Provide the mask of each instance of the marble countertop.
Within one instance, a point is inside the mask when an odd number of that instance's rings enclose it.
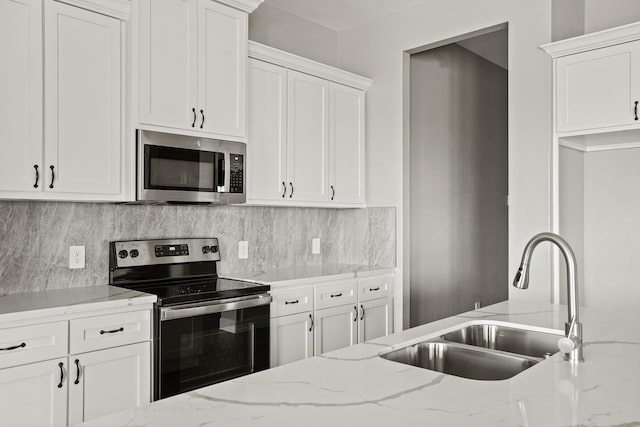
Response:
[[[322,264],[320,265],[303,265],[279,269],[254,272],[231,273],[227,274],[220,274],[221,277],[231,279],[248,281],[263,284],[268,284],[277,287],[285,287],[291,285],[300,285],[316,281],[319,278],[328,278],[332,280],[347,279],[359,276],[366,276],[374,274],[394,273],[394,268],[376,267],[372,266],[348,264]]]
[[[144,293],[107,285],[30,292],[4,295],[0,296],[0,322],[9,322],[30,319],[36,317],[45,317],[135,305],[144,304],[152,304],[157,300],[157,296]]]
[[[581,320],[584,326],[584,363],[572,365],[559,353],[510,379],[499,381],[480,381],[461,378],[385,360],[379,354],[436,336],[438,332],[466,323],[481,320],[506,321],[543,328],[561,330],[566,319],[566,306],[509,301],[411,329],[379,339],[169,398],[138,409],[123,412],[85,423],[86,427],[145,426],[334,426],[384,426],[403,425],[512,427],[591,426],[640,426],[640,324],[637,312],[609,311],[581,308]]]

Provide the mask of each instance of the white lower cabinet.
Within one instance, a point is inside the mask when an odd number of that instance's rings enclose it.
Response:
[[[313,326],[314,326],[313,314],[310,312],[305,312],[271,319],[270,328],[270,363],[271,367],[282,365],[313,356],[314,348]]]
[[[66,357],[42,362],[29,364],[0,370],[0,425],[16,427],[22,426],[57,427],[67,426],[67,410],[68,398],[67,389],[68,385],[67,378],[69,370]]]
[[[72,356],[69,359],[69,424],[73,425],[112,413],[140,406],[150,401],[150,368],[151,346],[149,342],[135,344],[113,348]]]
[[[358,341],[361,342],[369,341],[392,333],[393,317],[393,299],[390,297],[363,302],[360,305],[360,315],[358,333]]]
[[[357,306],[353,305],[347,305],[343,306],[335,307],[325,309],[317,310],[315,318],[315,355],[321,354],[356,344],[358,340],[357,326],[358,314]]]

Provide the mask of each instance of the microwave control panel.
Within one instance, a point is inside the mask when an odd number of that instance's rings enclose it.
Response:
[[[244,193],[243,186],[244,156],[240,154],[236,154],[230,153],[230,182],[229,193]]]

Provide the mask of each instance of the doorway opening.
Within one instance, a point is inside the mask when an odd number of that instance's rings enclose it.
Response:
[[[413,327],[508,299],[508,25],[503,24],[406,52],[404,66],[404,129],[403,258],[404,284],[403,319],[404,327]]]

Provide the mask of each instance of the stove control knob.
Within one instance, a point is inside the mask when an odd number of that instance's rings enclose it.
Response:
[[[118,257],[122,259],[127,258],[128,254],[128,251],[126,250],[122,250],[118,252]]]
[[[217,253],[219,250],[218,246],[211,246],[211,248],[210,248],[212,253]]]
[[[208,246],[203,246],[202,249],[202,253],[205,254],[209,254],[207,253],[211,252],[211,248]]]
[[[139,255],[139,251],[136,249],[132,249],[130,252],[130,256],[133,258],[135,258]]]

